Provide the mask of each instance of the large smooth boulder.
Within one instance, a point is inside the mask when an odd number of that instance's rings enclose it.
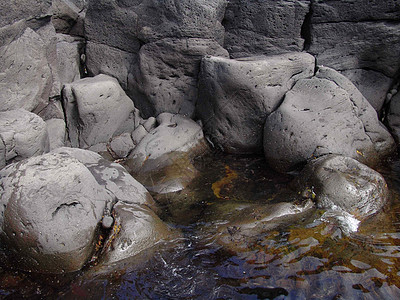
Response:
[[[223,24],[226,30],[224,43],[225,47],[233,58],[260,55],[265,55],[278,54],[291,51],[302,51],[304,47],[304,37],[302,33],[302,27],[307,15],[310,10],[310,0],[304,0],[294,1],[288,0],[278,1],[274,0],[254,1],[233,0],[228,3]]]
[[[329,211],[331,216],[333,211],[338,213],[339,219],[348,218],[347,228],[353,231],[356,229],[359,222],[381,210],[387,202],[389,193],[388,187],[382,175],[358,161],[348,157],[337,155],[327,155],[311,161],[307,165],[298,176],[293,185],[303,195],[309,194],[317,203],[318,207]]]
[[[152,43],[147,44],[141,48],[139,55],[139,62],[140,74],[137,79],[137,86],[140,93],[147,96],[144,100],[137,99],[136,104],[140,110],[145,116],[152,115],[157,115],[163,112],[177,113],[192,117],[194,112],[197,96],[197,79],[199,71],[199,64],[203,55],[213,55],[217,56],[228,57],[227,51],[221,47],[218,43],[212,40],[190,38],[178,39],[165,39]]]
[[[380,122],[374,109],[351,82],[347,78],[330,68],[320,67],[316,75],[310,79],[300,79],[286,95],[283,102],[278,109],[267,117],[264,129],[264,153],[269,164],[275,169],[281,171],[290,171],[314,157],[318,157],[327,154],[339,154],[354,158],[367,164],[373,164],[393,152],[394,142],[390,134]]]
[[[73,147],[87,148],[100,143],[107,143],[113,135],[118,135],[124,132],[129,132],[133,131],[139,122],[133,102],[125,93],[120,86],[117,80],[109,76],[102,74],[92,78],[85,78],[64,86],[63,93],[63,98],[70,141]]]
[[[159,237],[166,227],[154,214],[155,204],[147,190],[138,182],[119,164],[108,162],[95,152],[74,148],[59,148],[51,152],[13,164],[0,171],[0,237],[3,246],[7,248],[14,267],[36,272],[49,273],[73,272],[82,268],[92,257],[99,239],[99,229],[100,223],[106,229],[113,226],[114,216],[123,232],[132,229],[130,223],[120,220],[129,217],[128,213],[121,213],[112,207],[130,206],[130,213],[146,218],[143,222],[153,228],[160,229],[160,231],[149,231],[146,236],[149,240],[145,248],[143,243],[136,247],[137,252],[126,252],[126,257],[151,246],[150,238]],[[120,248],[124,240],[114,242],[115,249]],[[108,248],[106,254],[110,256],[113,248]],[[137,243],[136,238],[130,237]],[[114,232],[112,227],[110,236]]]
[[[19,161],[30,157],[40,155],[49,151],[49,138],[46,123],[38,116],[23,109],[17,109],[4,112],[0,112],[0,138],[4,146],[5,155],[4,157],[7,164],[15,161]]]
[[[199,96],[196,109],[197,115],[202,121],[205,133],[214,144],[225,151],[231,153],[253,153],[262,152],[263,127],[266,117],[277,108],[286,92],[291,89],[296,81],[303,78],[308,78],[314,76],[315,61],[314,57],[306,53],[292,53],[273,56],[241,59],[231,59],[208,56],[202,59],[199,83]]]
[[[128,169],[136,175],[137,180],[152,192],[163,193],[178,191],[184,188],[194,177],[197,173],[190,161],[195,157],[205,153],[207,148],[201,127],[194,121],[184,116],[167,113],[162,113],[157,118],[157,122],[158,126],[145,135],[132,151],[128,158],[127,165]]]
[[[99,185],[91,173],[82,163],[66,154],[51,153],[28,159],[16,164],[11,165],[0,171],[1,185],[0,235],[2,242],[8,249],[16,267],[35,272],[54,273],[70,272],[81,269],[91,256],[97,238],[96,229],[102,217],[107,201],[113,201],[112,197],[104,188]]]
[[[52,76],[52,71],[47,57],[46,46],[46,41],[37,33],[28,27],[22,35],[18,38],[0,48],[0,55],[2,58],[0,62],[0,97],[2,101],[0,108],[1,111],[23,108],[29,111],[33,111],[38,112],[46,106],[50,95],[53,83]]]

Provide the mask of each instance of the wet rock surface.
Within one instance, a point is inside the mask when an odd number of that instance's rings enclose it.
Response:
[[[219,57],[206,57],[202,60],[199,84],[199,96],[196,109],[197,117],[201,119],[204,127],[205,133],[215,146],[226,152],[240,154],[262,152],[262,135],[265,118],[279,106],[285,93],[290,90],[297,80],[313,76],[315,64],[314,58],[310,55],[305,53],[291,53],[287,54],[266,57],[246,58],[236,60]]]
[[[129,156],[126,164],[128,169],[137,176],[138,180],[143,184],[151,191],[159,193],[165,193],[180,190],[195,176],[196,172],[191,162],[194,157],[203,155],[207,151],[208,147],[205,141],[201,127],[194,121],[182,115],[175,115],[168,113],[163,113],[156,118],[158,126],[148,132],[135,147]]]
[[[372,169],[353,159],[348,157],[335,155],[327,155],[311,161],[303,170],[293,184],[305,198],[313,198],[317,203],[318,207],[328,210],[328,214],[334,215],[336,212],[339,218],[348,218],[347,230],[354,231],[358,230],[358,222],[378,212],[387,204],[389,197],[389,191],[385,180],[382,175]]]

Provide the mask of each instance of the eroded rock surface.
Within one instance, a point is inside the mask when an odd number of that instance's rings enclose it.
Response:
[[[321,67],[314,78],[298,80],[292,90],[287,93],[283,102],[277,110],[267,117],[264,129],[264,153],[269,164],[277,170],[288,171],[312,158],[331,153],[345,155],[370,164],[376,163],[379,158],[383,158],[393,151],[394,144],[393,139],[387,130],[379,121],[373,108],[349,80],[342,75],[330,68]]]
[[[262,135],[265,118],[279,106],[285,93],[290,90],[297,80],[314,76],[315,59],[310,55],[305,53],[291,53],[276,56],[240,59],[236,60],[219,57],[206,57],[202,60],[199,84],[199,98],[197,104],[197,116],[202,120],[205,133],[214,144],[225,151],[231,153],[253,153],[262,152]]]

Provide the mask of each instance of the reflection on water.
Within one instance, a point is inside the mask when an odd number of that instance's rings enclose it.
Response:
[[[219,241],[221,233],[218,228],[232,217],[231,212],[247,205],[258,205],[274,201],[274,196],[285,187],[291,178],[271,172],[260,158],[240,158],[221,157],[205,159],[196,163],[202,174],[187,190],[178,193],[157,197],[163,209],[162,219],[183,232],[179,239],[159,245],[155,253],[140,263],[129,264],[107,275],[89,276],[84,272],[76,275],[72,282],[67,278],[38,278],[22,272],[1,271],[1,294],[4,299],[26,296],[39,298],[120,299],[400,299],[400,202],[398,197],[400,185],[400,164],[396,162],[391,163],[392,168],[380,170],[386,177],[393,192],[392,204],[382,212],[363,222],[356,233],[344,235],[337,224],[320,221],[320,216],[325,212],[316,210],[293,224],[261,233],[239,248],[223,247]]]

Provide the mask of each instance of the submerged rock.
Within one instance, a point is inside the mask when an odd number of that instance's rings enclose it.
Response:
[[[203,122],[205,133],[215,145],[230,153],[249,153],[262,152],[262,134],[266,116],[277,108],[286,92],[291,89],[297,80],[314,76],[315,58],[306,53],[290,53],[281,55],[233,60],[221,57],[206,57],[202,60],[199,84],[199,98],[197,104],[197,115]]]
[[[387,203],[389,192],[388,187],[382,175],[354,159],[348,157],[337,155],[327,155],[311,161],[304,169],[294,182],[294,187],[301,193],[315,199],[319,208],[326,209],[330,215],[336,215],[343,220],[344,225],[351,231],[356,231],[358,223],[369,216],[378,212]]]
[[[47,130],[47,126],[43,119],[38,116],[23,109],[17,109],[4,112],[0,112],[0,138],[2,141],[4,152],[3,156],[5,160],[3,164],[19,161],[30,157],[40,155],[49,151],[49,138]]]
[[[141,205],[118,202],[113,208],[113,213],[115,220],[113,230],[110,236],[105,242],[102,257],[100,262],[102,266],[116,263],[132,257],[147,249],[149,249],[162,240],[166,240],[171,236],[172,232],[165,223],[161,221],[157,215],[152,210],[145,206]]]
[[[373,164],[391,153],[394,149],[394,141],[390,134],[378,120],[376,112],[358,90],[347,78],[330,68],[320,67],[316,75],[310,79],[300,79],[286,95],[283,102],[278,109],[267,117],[264,129],[264,153],[269,164],[275,169],[281,171],[290,171],[312,158],[327,154],[339,154],[351,157],[367,164]]]
[[[161,193],[166,193],[181,190],[187,183],[191,181],[197,172],[191,163],[191,159],[202,154],[207,150],[207,146],[203,136],[202,128],[194,121],[184,116],[167,113],[162,113],[157,118],[158,126],[145,135],[130,154],[127,161],[127,166],[130,171],[136,174],[136,178],[152,192]]]

